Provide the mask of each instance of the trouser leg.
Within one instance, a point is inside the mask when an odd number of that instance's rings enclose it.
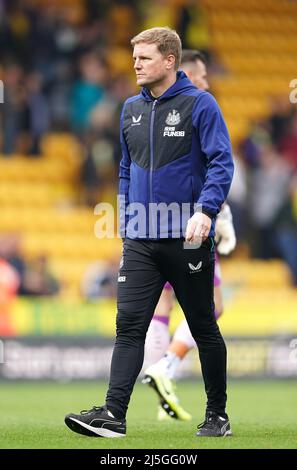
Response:
[[[214,311],[214,294],[213,290],[214,274],[214,253],[212,247],[212,240],[208,239],[197,249],[184,249],[183,240],[173,240],[159,243],[160,249],[160,270],[173,286],[176,296],[182,308],[198,348],[202,371],[207,397],[207,410],[211,410],[221,414],[225,413],[226,398],[226,347],[218,326],[215,320]]]
[[[119,416],[125,416],[134,384],[143,364],[145,336],[165,281],[158,269],[154,257],[155,244],[149,241],[133,240],[126,239],[124,243],[123,264],[119,273],[118,292],[118,299],[117,303],[118,309],[116,327],[116,339],[112,357],[109,388],[107,393],[106,404],[111,409],[117,410]]]

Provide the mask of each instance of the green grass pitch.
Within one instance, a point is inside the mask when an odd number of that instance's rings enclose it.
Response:
[[[101,383],[69,383],[65,384],[49,383],[1,383],[0,389],[1,417],[1,429],[0,448],[57,449],[186,449],[222,448],[226,449],[245,448],[259,448],[272,449],[297,448],[296,430],[297,414],[296,400],[297,394],[297,381],[229,381],[229,393],[228,410],[234,436],[226,438],[208,438],[200,439],[195,437],[196,427],[203,419],[205,398],[202,382],[179,382],[178,393],[182,403],[193,415],[193,421],[184,423],[173,420],[162,422],[156,421],[156,410],[157,400],[153,390],[137,382],[131,401],[127,419],[128,427],[127,436],[123,439],[90,438],[73,433],[64,425],[64,415],[70,412],[77,412],[103,403],[107,384]]]

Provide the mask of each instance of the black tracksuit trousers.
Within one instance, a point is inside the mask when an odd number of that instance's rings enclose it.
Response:
[[[207,409],[221,414],[225,413],[226,397],[226,348],[214,315],[214,244],[213,239],[209,238],[198,248],[185,250],[184,239],[136,240],[125,239],[123,249],[123,261],[119,272],[118,287],[118,309],[116,327],[116,339],[112,358],[109,388],[106,399],[106,403],[109,408],[116,411],[119,418],[125,417],[134,384],[143,365],[145,336],[165,282],[169,281],[173,287],[175,294],[188,322],[193,337],[197,343],[207,398]]]

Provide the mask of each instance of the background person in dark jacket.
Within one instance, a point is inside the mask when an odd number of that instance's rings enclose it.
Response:
[[[177,72],[181,56],[181,41],[176,32],[166,28],[152,28],[141,33],[132,39],[134,66],[137,78],[137,84],[143,87],[140,94],[128,99],[124,105],[121,121],[121,139],[123,156],[120,165],[120,192],[123,202],[121,217],[122,225],[121,235],[125,238],[119,274],[117,332],[111,367],[110,383],[105,407],[95,407],[88,412],[66,415],[65,422],[73,431],[91,436],[122,437],[127,433],[125,417],[133,387],[142,366],[146,333],[165,282],[169,281],[184,312],[194,339],[198,347],[207,398],[205,422],[199,427],[197,436],[218,437],[232,434],[226,410],[226,348],[214,315],[213,288],[214,260],[214,230],[215,218],[227,196],[233,175],[233,166],[230,141],[226,126],[216,101],[209,93],[199,90],[191,83],[183,72]]]

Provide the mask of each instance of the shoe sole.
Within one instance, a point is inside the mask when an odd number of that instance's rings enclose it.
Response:
[[[166,391],[163,392],[164,387],[162,386],[161,382],[159,382],[157,378],[153,377],[152,375],[146,374],[142,382],[145,384],[147,384],[156,391],[160,399],[160,404],[161,406],[164,410],[171,418],[180,420],[185,421],[189,421],[193,418],[189,415],[188,419],[183,416],[179,414],[179,410],[177,409],[176,404],[167,399],[165,396]]]
[[[86,424],[74,418],[69,417],[65,417],[65,424],[73,431],[77,433],[85,435],[91,437],[97,437],[116,438],[120,438],[125,437],[125,434],[115,432],[108,429],[100,428],[96,428]]]
[[[233,435],[231,430],[227,430],[229,431],[226,431],[223,435],[213,436],[202,435],[197,433],[196,436],[199,437],[231,437]]]

